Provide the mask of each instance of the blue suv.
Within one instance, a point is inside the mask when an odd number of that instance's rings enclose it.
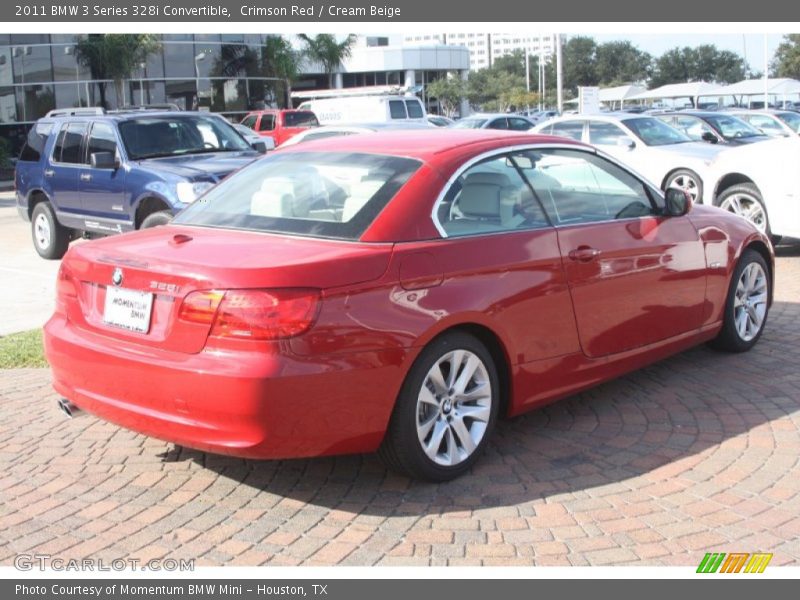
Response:
[[[101,109],[68,109],[52,111],[33,126],[17,163],[15,176],[17,208],[21,217],[32,223],[33,242],[38,253],[44,258],[59,259],[65,254],[70,241],[80,236],[93,237],[118,233],[165,224],[180,210],[196,199],[226,175],[252,161],[267,149],[266,143],[250,145],[222,116],[200,112],[128,110],[107,113]]]

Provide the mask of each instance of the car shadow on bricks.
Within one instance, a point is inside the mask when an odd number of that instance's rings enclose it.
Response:
[[[668,503],[690,487],[720,493],[743,479],[763,477],[758,470],[770,460],[790,471],[792,466],[779,458],[799,453],[800,380],[795,367],[800,357],[796,342],[800,337],[800,304],[775,302],[762,341],[748,354],[723,354],[701,346],[582,393],[515,418],[500,421],[484,454],[468,475],[442,485],[413,481],[385,469],[374,454],[298,460],[254,461],[208,454],[171,445],[159,457],[165,463],[191,461],[197,467],[214,473],[232,489],[248,495],[257,503],[260,494],[329,509],[382,517],[468,511],[558,500],[570,510],[610,508],[612,504],[602,499],[614,497],[614,509],[646,499]],[[776,481],[784,475],[775,471],[771,475]]]

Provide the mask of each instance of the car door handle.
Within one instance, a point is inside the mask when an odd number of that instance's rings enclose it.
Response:
[[[55,175],[55,171],[51,169],[47,169],[49,170],[45,170],[44,173],[45,177],[52,177]]]
[[[80,175],[80,179],[83,181],[91,181],[92,179],[92,175],[88,173],[83,173]]]
[[[568,252],[568,257],[572,260],[580,262],[590,262],[602,253],[600,250],[586,246],[581,246]]]

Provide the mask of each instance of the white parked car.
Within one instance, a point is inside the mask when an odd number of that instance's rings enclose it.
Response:
[[[688,192],[698,202],[703,198],[703,188],[704,174],[714,158],[722,151],[722,147],[692,140],[683,133],[651,116],[626,113],[612,113],[599,115],[572,115],[553,119],[535,127],[535,132],[570,138],[592,144],[638,172],[662,189],[678,187]]]
[[[795,136],[800,134],[800,113],[788,110],[742,110],[732,111],[728,114],[732,114],[760,130],[765,134],[774,137],[782,137]]]
[[[527,131],[534,127],[535,123],[526,117],[512,114],[496,113],[477,113],[456,121],[451,127],[458,129],[492,129],[518,131]]]
[[[714,160],[709,169],[704,203],[712,204],[741,216],[754,224],[763,232],[771,236],[775,244],[783,236],[800,238],[800,144],[800,136],[777,138],[754,144],[727,149]]]
[[[292,137],[281,145],[281,148],[305,142],[327,138],[366,133],[373,133],[378,131],[416,129],[435,129],[435,127],[426,123],[412,122],[396,123],[360,123],[336,125],[325,125],[318,127],[308,129]]]

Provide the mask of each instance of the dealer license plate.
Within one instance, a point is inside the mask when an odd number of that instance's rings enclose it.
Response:
[[[107,324],[134,332],[145,333],[149,331],[151,318],[153,297],[152,293],[115,287],[107,287],[106,291],[103,321]]]

